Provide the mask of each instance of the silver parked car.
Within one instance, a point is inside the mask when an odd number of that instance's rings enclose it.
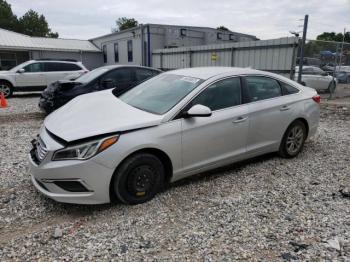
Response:
[[[304,85],[315,89],[315,90],[332,92],[333,93],[336,87],[338,82],[337,79],[330,75],[326,72],[319,68],[314,66],[303,66],[302,76],[301,81],[302,85]],[[299,67],[296,67],[295,70],[296,70],[294,78],[296,82],[298,78]]]
[[[36,140],[32,140],[33,148],[29,157],[33,183],[38,190],[47,196],[61,202],[88,204],[106,203],[116,199],[128,204],[138,204],[152,199],[163,185],[197,173],[270,152],[278,152],[283,157],[294,157],[302,150],[305,140],[315,134],[319,120],[319,106],[320,98],[315,90],[301,85],[279,75],[250,69],[218,67],[182,69],[163,73],[139,85],[118,97],[114,91],[110,90],[79,96],[47,117]]]

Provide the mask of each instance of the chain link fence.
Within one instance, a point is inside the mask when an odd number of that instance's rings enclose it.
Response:
[[[350,43],[335,42],[315,40],[308,40],[304,48],[304,54],[302,76],[301,83],[322,92],[329,93],[329,98],[332,98],[338,95],[346,89],[350,89]],[[295,76],[293,77],[297,80],[299,69],[299,64],[301,63],[300,54],[300,47],[296,61]]]

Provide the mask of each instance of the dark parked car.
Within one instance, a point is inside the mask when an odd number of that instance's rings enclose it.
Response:
[[[53,111],[62,106],[74,98],[80,95],[103,90],[115,88],[114,93],[121,94],[142,82],[162,72],[162,71],[152,68],[137,66],[120,66],[115,65],[111,66],[104,66],[91,71],[72,81],[70,80],[63,80],[57,81],[49,85],[42,93],[39,103],[39,107],[48,113]]]

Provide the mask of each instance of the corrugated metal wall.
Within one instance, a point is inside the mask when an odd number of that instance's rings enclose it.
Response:
[[[207,66],[221,66],[248,67],[278,73],[289,76],[294,69],[297,50],[298,39],[294,37],[287,37],[276,39],[244,42],[220,44],[197,46],[179,48],[163,49],[154,50],[152,53],[152,66],[160,69],[167,70],[190,67]]]

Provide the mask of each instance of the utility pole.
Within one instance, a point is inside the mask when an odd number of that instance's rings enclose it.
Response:
[[[299,83],[301,83],[302,70],[303,66],[304,56],[304,50],[306,39],[307,30],[308,24],[308,15],[305,15],[304,21],[303,32],[301,47],[300,57],[299,62],[298,82]]]
[[[345,39],[346,32],[346,28],[344,28],[343,40],[342,42],[340,55],[339,62],[339,68],[340,68],[342,61],[343,51]]]

